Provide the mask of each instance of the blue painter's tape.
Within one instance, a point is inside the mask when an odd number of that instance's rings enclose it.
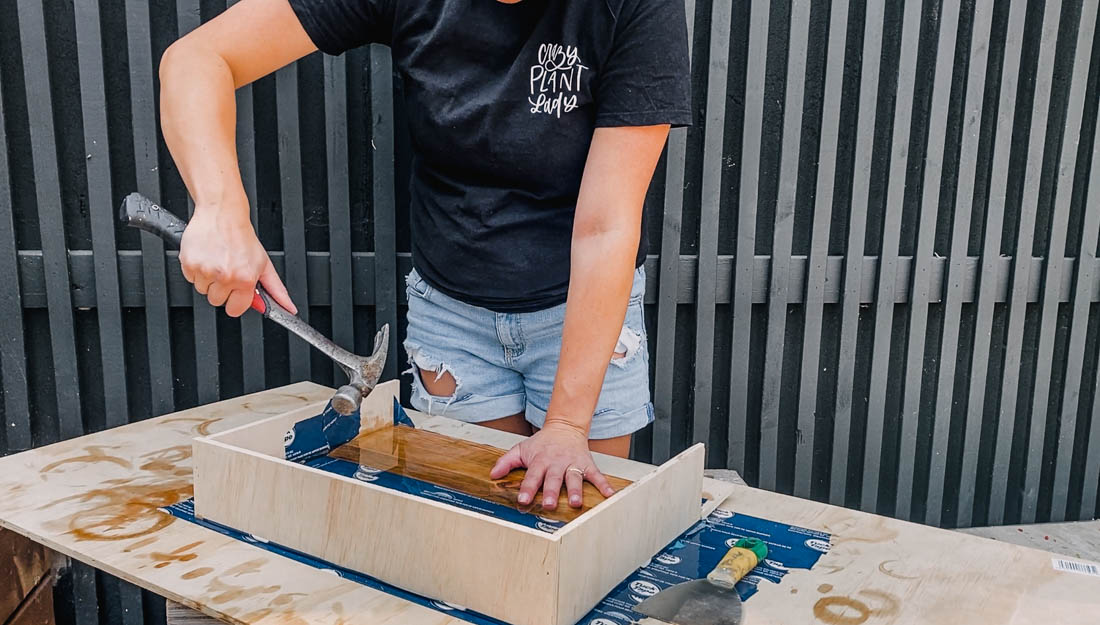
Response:
[[[321,414],[298,422],[287,433],[284,440],[285,459],[296,462],[303,462],[315,457],[322,456],[353,439],[359,432],[361,421],[359,410],[349,415],[342,415],[335,411],[329,402]]]
[[[396,398],[394,399],[393,420],[394,426],[403,425],[414,428],[416,427],[414,423],[400,404]]]

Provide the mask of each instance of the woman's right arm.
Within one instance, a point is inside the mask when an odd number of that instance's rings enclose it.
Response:
[[[185,276],[215,306],[225,305],[227,314],[238,317],[250,307],[256,282],[260,282],[276,301],[292,312],[297,311],[250,223],[248,201],[240,175],[235,142],[236,113],[235,90],[273,72],[316,50],[287,0],[244,0],[171,45],[163,56],[160,66],[162,128],[167,146],[195,203],[195,212],[183,236],[179,259]]]

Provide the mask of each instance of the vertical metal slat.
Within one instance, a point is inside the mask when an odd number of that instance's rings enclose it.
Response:
[[[154,60],[151,47],[151,26],[148,2],[141,0],[126,0],[126,15],[135,162],[138,191],[156,201],[160,199],[153,71]],[[145,304],[146,334],[152,416],[173,412],[175,407],[167,291],[166,264],[163,241],[154,235],[142,233],[141,239]]]
[[[926,511],[936,509],[936,519],[925,518],[926,523],[938,524],[939,512],[942,507],[950,418],[954,398],[965,268],[971,224],[975,213],[977,168],[990,38],[992,26],[993,8],[990,3],[976,3],[974,9],[960,156],[951,244],[946,270],[943,313],[944,317],[939,356],[939,366],[933,422],[932,451]],[[980,414],[966,413],[965,418],[961,478],[956,500],[957,524],[965,528],[971,524],[982,419]]]
[[[1025,3],[1012,3],[1010,7],[1000,86],[997,123],[993,148],[993,161],[989,186],[990,192],[984,227],[985,239],[982,252],[975,325],[977,329],[971,354],[970,385],[967,406],[968,419],[977,419],[978,423],[969,425],[979,434],[985,407],[993,317],[997,286],[996,275],[998,270],[1005,209],[1008,171],[1018,83],[1026,8]],[[994,464],[1007,465],[1010,448],[1012,422],[1002,417],[997,426],[997,439],[1007,441],[1003,446],[998,442],[995,449]],[[990,521],[1003,519],[1003,496],[999,510],[994,518],[992,507]],[[975,482],[982,468],[976,466],[974,476]],[[964,484],[970,476],[963,476]]]
[[[909,2],[905,5],[894,115],[891,153],[879,259],[875,304],[874,331],[870,367],[870,377],[864,452],[861,509],[872,512],[877,510],[885,418],[895,296],[898,251],[904,200],[916,75],[922,7],[920,2]]]
[[[810,3],[793,3],[790,22],[782,146],[771,261],[763,387],[762,391],[760,469],[759,487],[771,490],[776,488],[779,454],[779,423],[781,399],[783,395],[782,382],[784,347],[790,284],[789,276],[797,195],[802,119],[810,23]]]
[[[70,622],[76,625],[99,625],[100,619],[97,587],[98,585],[96,568],[78,561],[70,561],[69,571],[61,574],[62,578],[69,577],[65,582],[59,581],[58,588],[67,591],[66,596],[60,597],[61,601],[57,602],[58,608],[58,622]],[[71,621],[65,617],[71,617]]]
[[[662,463],[671,457],[672,419],[672,403],[674,387],[675,341],[681,231],[687,143],[687,129],[672,129],[668,140],[666,172],[666,188],[663,215],[659,278],[654,393],[655,416],[652,441],[652,462]]]
[[[924,176],[917,242],[912,266],[909,322],[901,419],[901,430],[895,516],[908,520],[911,516],[911,502],[915,480],[914,469],[917,452],[917,440],[930,293],[930,276],[936,227],[938,222],[943,160],[947,139],[947,125],[950,94],[960,10],[959,0],[945,0],[940,11],[939,37],[931,105],[928,114],[930,120],[925,157]],[[950,415],[935,414],[934,420],[949,419]],[[929,507],[940,507],[929,501]]]
[[[849,5],[848,0],[833,0],[830,9],[830,31],[827,51],[823,109],[820,134],[816,190],[810,254],[808,262],[804,308],[805,321],[804,325],[798,411],[798,433],[795,450],[795,496],[806,498],[810,497],[813,477],[813,455],[815,446],[818,385],[820,369],[824,292],[837,169],[837,153],[840,133],[839,129]]]
[[[376,324],[379,328],[384,324],[390,324],[390,355],[384,367],[383,380],[396,376],[396,364],[399,357],[396,347],[397,333],[397,278],[395,230],[396,226],[394,176],[394,120],[393,103],[392,60],[390,50],[375,43],[371,47],[371,64],[370,83],[371,93],[373,157],[373,187],[375,284]]]
[[[717,289],[717,260],[721,194],[722,154],[726,109],[725,105],[732,9],[729,3],[715,3],[712,7],[712,21],[703,160],[696,309],[695,373],[693,435],[694,442],[705,442],[709,440],[712,402],[715,312]],[[735,415],[730,411],[730,431],[734,431]],[[755,57],[750,54],[750,58],[757,59],[763,64],[764,57]],[[754,17],[758,8],[754,2],[753,13]]]
[[[216,313],[219,312],[210,305],[204,296],[192,290],[192,302],[196,367],[196,383],[197,399],[199,404],[207,404],[220,399],[220,379]],[[177,14],[178,30],[181,37],[199,27],[201,23],[199,0],[177,0]],[[188,198],[188,215],[193,217],[194,209],[193,200]]]
[[[23,3],[19,11],[19,28],[24,65],[30,136],[37,206],[37,214],[41,240],[50,333],[50,341],[60,435],[63,440],[84,434],[81,411],[70,281],[60,185],[46,42],[45,19],[42,5],[38,3]]]
[[[1098,266],[1095,254],[1100,230],[1100,187],[1100,115],[1097,119],[1097,132],[1094,136],[1088,194],[1085,206],[1094,208],[1085,212],[1084,225],[1075,265],[1077,273],[1072,301],[1072,320],[1067,349],[1067,370],[1064,386],[1059,445],[1059,449],[1064,450],[1057,458],[1054,485],[1052,518],[1066,519],[1071,513],[1068,507],[1072,453],[1083,380],[1083,370],[1090,309],[1090,292],[1096,279]],[[1084,489],[1077,519],[1091,519],[1096,507],[1097,485],[1095,478],[1100,472],[1100,415],[1094,412],[1091,423],[1086,456]],[[1100,408],[1100,384],[1096,388],[1096,405]]]
[[[1001,394],[999,431],[997,439],[990,502],[990,523],[999,525],[1003,520],[1010,462],[1009,454],[1011,447],[1020,381],[1024,328],[1031,269],[1031,254],[1036,222],[1040,181],[1043,165],[1047,122],[1052,84],[1052,73],[1040,71],[1036,73],[1031,123],[1024,183],[1009,299],[1007,336]],[[1037,68],[1053,67],[1061,7],[1061,3],[1048,4],[1043,14],[1042,36]],[[1027,451],[1034,456],[1036,442],[1040,448],[1035,463],[1041,460],[1044,423],[1037,426],[1034,421]],[[1030,512],[1025,504],[1023,521],[1034,520],[1034,508]]]
[[[308,280],[306,270],[306,253],[304,207],[300,136],[297,64],[291,64],[276,72],[279,163],[283,235],[285,283],[302,319],[309,322]],[[309,345],[292,334],[288,334],[289,346],[290,376],[291,382],[311,379],[311,355]]]
[[[1089,253],[1095,251],[1100,223],[1099,205],[1085,203],[1095,210],[1085,210],[1084,222],[1075,264],[1076,278],[1071,304],[1073,310],[1069,340],[1066,346],[1066,365],[1052,496],[1051,521],[1062,521],[1067,518],[1070,474],[1075,440],[1088,320],[1090,295],[1087,289],[1092,277],[1092,263],[1086,260]],[[1097,17],[1097,3],[1091,2],[1083,5],[1078,27],[1078,34],[1071,91],[1056,193],[1055,215],[1051,227],[1051,242],[1047,255],[1049,259],[1063,261],[1071,204],[1074,177],[1080,164],[1076,161],[1078,142],[1082,127],[1083,108],[1086,100],[1089,65]],[[1048,346],[1041,337],[1039,359],[1047,393],[1051,393],[1049,364],[1053,361],[1053,332]],[[1046,289],[1048,293],[1060,286],[1060,271],[1055,275],[1048,274]],[[1057,319],[1058,299],[1056,290],[1054,301],[1050,302],[1052,331]],[[1047,301],[1044,302],[1042,333],[1047,333]],[[1038,393],[1033,408],[1033,416],[1039,409]],[[1049,347],[1050,357],[1045,357],[1044,347]],[[1044,415],[1047,407],[1044,401],[1042,408]],[[1097,166],[1094,159],[1092,170]]]
[[[728,467],[744,472],[746,468],[749,389],[749,359],[743,356],[751,346],[752,290],[760,167],[770,3],[758,0],[751,5],[746,80],[742,151],[732,298],[732,330],[729,402]],[[719,125],[715,130],[716,137],[711,137],[711,121],[724,122],[727,78],[726,71],[732,15],[731,3],[717,2],[713,6],[711,57],[710,61],[712,73],[709,79],[707,142],[717,144],[718,155],[705,150],[704,162],[717,167],[721,157],[722,131]],[[697,326],[696,389],[696,428],[704,419],[700,412],[698,391],[701,360],[698,355],[700,334]],[[710,376],[712,356],[708,346],[705,372]],[[713,171],[710,185],[720,185],[720,171]],[[710,386],[707,380],[705,410],[710,410]],[[716,54],[721,59],[723,72],[715,73]],[[712,116],[712,104],[721,108],[721,118]],[[700,220],[701,232],[707,232],[707,220]],[[700,281],[698,306],[702,309],[702,285]],[[703,248],[701,236],[699,251],[700,257],[709,251]],[[697,432],[696,440],[706,440],[704,431],[702,439]],[[716,189],[713,193],[716,199],[721,191]],[[709,315],[713,332],[713,312]],[[704,177],[704,191],[708,181]],[[719,222],[715,214],[714,226]],[[717,250],[716,239],[713,250]]]
[[[1100,366],[1097,366],[1093,385],[1094,391],[1090,427],[1090,447],[1086,463],[1086,476],[1096,476],[1100,461],[1096,456],[1100,455],[1096,451],[1097,444],[1093,441],[1100,440],[1095,437],[1100,437]],[[1081,509],[1086,510],[1085,505],[1090,502],[1093,506],[1080,514],[1082,519],[1092,518],[1095,513],[1095,507],[1097,496],[1097,488],[1086,487],[1082,499]],[[1086,484],[1090,483],[1090,477],[1086,477]],[[1098,264],[1094,255],[1094,267]],[[1100,270],[1094,268],[1094,275]],[[1094,480],[1091,484],[1098,484]]]
[[[1083,374],[1082,367],[1090,306],[1090,293],[1100,267],[1096,256],[1100,227],[1100,144],[1100,115],[1095,123],[1088,191],[1085,206],[1094,208],[1086,211],[1081,240],[1076,262],[1077,274],[1073,307],[1073,316],[1068,347],[1068,360],[1072,366],[1067,369],[1063,406],[1063,421],[1073,418],[1078,413]],[[1099,484],[1095,479],[1100,473],[1100,363],[1098,363],[1094,392],[1094,400],[1085,463],[1085,478],[1078,519],[1090,519],[1095,514]],[[1055,514],[1066,506],[1070,467],[1065,465],[1066,461],[1059,458],[1054,485]],[[1072,440],[1062,439],[1058,446],[1067,445],[1067,449],[1073,449]],[[1062,516],[1069,516],[1067,509]]]
[[[100,14],[98,4],[77,2],[74,6],[78,62],[81,90],[81,107],[84,135],[84,150],[87,155],[87,186],[95,277],[101,372],[105,406],[105,426],[109,428],[125,424],[128,419],[127,385],[115,233],[116,217],[111,185],[112,171],[108,141],[105,84],[101,43]]]
[[[330,256],[331,312],[333,339],[336,343],[354,352],[355,348],[354,336],[350,196],[348,180],[346,70],[344,57],[324,56],[324,65],[326,140],[326,159],[328,183],[329,243]],[[343,374],[339,366],[334,364],[334,379],[339,381]]]
[[[843,284],[841,321],[835,402],[833,453],[830,475],[830,502],[841,506],[846,501],[852,412],[854,398],[856,346],[860,309],[863,258],[865,242],[872,154],[877,111],[877,83],[881,61],[882,27],[884,16],[884,3],[872,2],[867,5],[865,16],[857,134]]]
[[[11,192],[6,129],[3,101],[3,85],[0,83],[0,280],[9,285],[7,296],[0,299],[0,370],[3,376],[4,424],[6,452],[15,452],[30,449],[32,444],[22,309],[22,299],[14,224],[13,200]]]
[[[662,241],[659,262],[657,323],[654,392],[655,416],[652,441],[652,462],[661,463],[671,458],[672,416],[672,403],[674,388],[675,342],[679,267],[687,149],[687,128],[670,130],[667,148],[665,190],[662,227]],[[690,54],[694,31],[695,0],[686,0],[686,13]]]

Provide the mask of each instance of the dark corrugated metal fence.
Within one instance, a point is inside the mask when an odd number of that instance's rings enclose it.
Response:
[[[1094,518],[1100,477],[1100,161],[1096,139],[1100,68],[1097,0],[754,1],[689,0],[696,126],[674,131],[648,197],[652,243],[647,300],[657,422],[635,439],[635,456],[658,462],[697,440],[709,443],[709,466],[734,468],[761,487],[943,526]],[[157,60],[170,42],[226,8],[223,0],[20,0],[0,3],[0,278],[9,290],[0,301],[0,372],[3,384],[1,453],[9,453],[195,405],[303,379],[336,381],[331,363],[252,314],[235,321],[211,309],[183,280],[174,251],[116,225],[115,206],[135,188],[182,215],[191,207],[157,129]],[[388,376],[402,369],[403,275],[410,267],[406,190],[410,152],[388,50],[374,46],[334,59],[314,55],[239,93],[239,153],[256,227],[304,315],[322,331],[363,353],[381,322],[395,326]],[[109,576],[78,566],[63,582],[64,621],[154,623],[163,617],[157,599]]]

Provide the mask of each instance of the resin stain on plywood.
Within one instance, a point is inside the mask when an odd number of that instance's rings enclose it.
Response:
[[[192,446],[188,444],[155,451],[142,456],[142,459],[148,461],[139,468],[142,470],[153,472],[170,472],[174,473],[177,469],[177,463],[190,459],[192,454]],[[186,472],[190,475],[190,469]]]
[[[219,417],[214,418],[192,417],[175,417],[173,418],[164,419],[161,423],[165,424],[182,422],[189,423],[198,423],[188,431],[201,436],[207,436],[211,434],[210,427],[223,420]]]
[[[197,558],[199,555],[190,551],[203,544],[203,541],[198,541],[181,547],[168,553],[154,552],[150,553],[150,558],[157,562],[154,568],[163,568],[175,562],[188,562]]]
[[[180,576],[183,580],[190,580],[205,576],[213,572],[213,568],[209,567],[200,567],[195,569],[188,571]]]
[[[139,485],[129,485],[95,489],[47,504],[43,509],[71,501],[91,505],[87,508],[74,513],[61,521],[67,523],[68,532],[79,540],[115,541],[139,538],[150,535],[172,524],[176,519],[158,509],[189,498],[193,495],[193,486],[190,481],[178,481],[173,482]]]
[[[39,470],[40,474],[45,474],[50,473],[63,466],[71,464],[93,464],[105,462],[114,464],[121,467],[129,469],[133,466],[128,460],[107,454],[104,449],[114,449],[114,447],[100,446],[91,445],[84,448],[87,453],[84,455],[67,458],[50,463]]]

